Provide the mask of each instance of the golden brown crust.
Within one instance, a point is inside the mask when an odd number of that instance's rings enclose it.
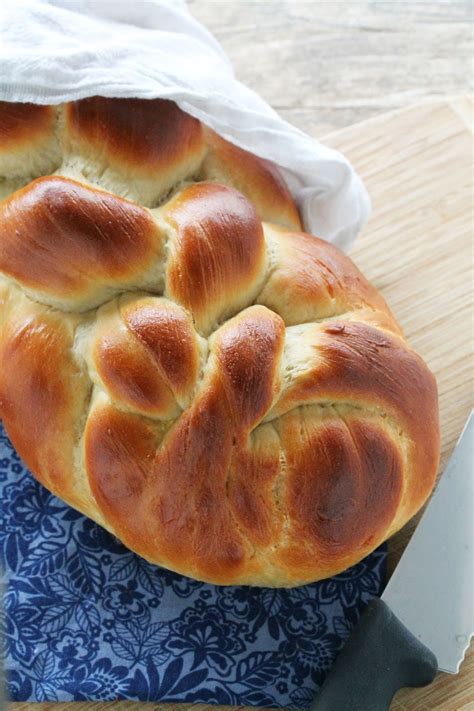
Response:
[[[253,547],[267,548],[280,538],[284,523],[284,518],[278,498],[278,479],[281,467],[279,439],[273,425],[260,425],[245,439],[244,437],[240,447],[234,447],[229,471],[227,489],[229,502],[236,524]],[[275,508],[270,507],[267,502],[275,500]]]
[[[239,148],[221,137],[210,129],[206,127],[205,134],[208,150],[200,172],[200,177],[204,180],[217,182],[235,187],[255,205],[260,220],[264,222],[274,222],[289,229],[300,230],[302,226],[298,211],[287,185],[282,178],[278,170],[272,163],[256,156],[249,152]]]
[[[136,416],[107,404],[93,407],[87,420],[84,436],[84,463],[90,489],[105,520],[114,531],[120,531],[124,541],[131,540],[135,548],[142,549],[145,544],[149,545],[146,521],[141,518],[138,506],[154,455],[157,439],[156,432],[150,423]]]
[[[363,276],[352,261],[344,255],[332,244],[308,234],[289,232],[274,226],[266,226],[266,238],[269,243],[273,262],[268,280],[258,298],[259,302],[278,312],[289,326],[347,314],[351,311],[363,309],[376,312],[376,324],[400,333],[400,328],[391,314],[382,296]]]
[[[97,337],[92,347],[93,364],[103,385],[112,399],[140,413],[165,419],[175,417],[179,412],[178,401],[194,388],[200,363],[198,354],[197,337],[188,314],[173,302],[158,298],[145,297],[131,301],[120,309],[116,303],[104,308],[98,316],[96,329]]]
[[[53,172],[59,165],[61,161],[59,143],[56,133],[56,107],[35,105],[30,103],[13,103],[0,101],[0,179],[0,197],[8,194],[35,177]]]
[[[159,255],[163,238],[149,213],[143,208],[103,191],[90,188],[76,182],[59,177],[39,178],[17,192],[1,204],[0,239],[2,246],[0,253],[0,270],[37,295],[46,303],[79,303],[83,308],[99,303],[106,287],[112,288],[133,283]]]
[[[117,100],[96,96],[67,104],[66,116],[67,126],[73,140],[101,153],[109,164],[126,165],[135,172],[151,174],[162,173],[178,163],[187,163],[192,155],[202,153],[204,143],[200,122],[179,109],[174,102],[161,99],[146,100],[134,98]]]
[[[218,330],[213,338],[212,345],[216,353],[219,385],[222,389],[222,394],[229,402],[234,422],[235,433],[242,433],[245,437],[249,430],[254,428],[269,410],[273,401],[279,390],[279,368],[285,334],[284,323],[278,315],[261,306],[254,305],[245,310]]]
[[[383,298],[338,249],[300,231],[294,205],[273,168],[212,135],[169,102],[122,102],[94,99],[67,107],[62,139],[65,156],[60,175],[36,179],[0,204],[0,412],[15,446],[35,475],[51,490],[110,530],[132,549],[155,563],[213,583],[293,586],[335,574],[361,559],[406,522],[422,505],[434,485],[439,453],[436,381],[422,360],[410,349]],[[225,181],[177,184],[201,165],[207,139],[210,149],[199,174]],[[38,131],[48,133],[53,112],[38,111]],[[142,207],[161,201],[169,187],[177,188],[173,197],[155,210]],[[21,133],[18,116],[5,129],[18,137]]]
[[[280,426],[281,439],[287,458],[286,493],[287,509],[293,523],[289,548],[283,547],[278,556],[280,564],[305,577],[311,569],[315,555],[323,568],[332,566],[335,559],[344,560],[351,556],[354,547],[363,549],[389,527],[400,501],[403,479],[403,466],[398,445],[385,434],[378,424],[357,416],[341,418],[336,411],[332,417],[312,418],[300,413],[283,417]],[[298,545],[299,538],[307,543],[299,553],[297,562],[292,561],[292,547]]]
[[[37,141],[49,136],[54,130],[55,116],[54,107],[37,105],[29,103],[13,103],[0,101],[0,144],[3,150],[10,150],[14,147],[19,148],[29,144],[34,146]]]
[[[183,394],[194,386],[198,374],[199,360],[197,353],[197,341],[191,318],[185,311],[174,303],[163,299],[149,298],[130,303],[122,309],[124,321],[130,332],[145,345],[171,390],[179,394]]]
[[[211,183],[201,183],[186,188],[165,207],[164,216],[174,229],[175,233],[167,267],[167,283],[166,290],[169,296],[191,310],[200,329],[207,331],[231,309],[250,302],[262,277],[265,266],[265,245],[262,226],[252,205],[234,189]]]
[[[178,560],[196,574],[223,582],[243,569],[250,550],[236,527],[228,526],[234,513],[226,497],[228,473],[233,455],[246,440],[249,432],[269,409],[275,394],[276,368],[281,351],[284,332],[282,320],[261,306],[253,306],[225,324],[213,337],[209,373],[200,394],[166,435],[154,458],[150,453],[154,448],[147,425],[122,414],[117,418],[110,410],[102,411],[99,421],[89,420],[87,435],[88,470],[92,489],[100,492],[99,504],[121,538],[134,547],[137,535],[134,530],[130,536],[130,509],[141,511],[138,520],[148,521],[148,540],[143,542],[143,553],[152,558],[156,539],[160,539],[160,561]],[[138,443],[134,451],[132,442]]]
[[[0,331],[0,412],[6,428],[20,456],[43,484],[53,491],[61,491],[61,496],[78,508],[88,508],[92,516],[96,513],[95,503],[83,490],[73,471],[78,424],[85,413],[90,390],[89,378],[80,368],[74,358],[72,349],[76,324],[74,318],[49,310],[16,292],[11,303],[6,301],[1,305],[10,313],[5,325]]]

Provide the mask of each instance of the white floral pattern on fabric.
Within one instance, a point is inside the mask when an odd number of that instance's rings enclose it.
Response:
[[[8,580],[3,614],[10,699],[20,701],[93,700],[129,699],[147,701],[178,701],[307,708],[367,602],[382,591],[386,553],[384,546],[354,567],[331,579],[294,589],[268,589],[248,587],[217,587],[189,579],[148,563],[122,546],[112,535],[53,496],[29,475],[0,426],[0,490],[3,504],[0,522],[0,549]]]

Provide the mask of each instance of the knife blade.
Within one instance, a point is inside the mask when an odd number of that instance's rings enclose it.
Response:
[[[384,592],[382,598],[404,625],[436,655],[440,670],[454,674],[458,672],[474,630],[474,568],[473,555],[474,521],[473,511],[474,491],[473,463],[474,459],[474,417],[471,413],[443,475],[425,513]]]
[[[448,464],[417,528],[386,588],[381,600],[373,600],[368,606],[335,662],[310,711],[388,711],[395,692],[406,686],[424,686],[432,682],[438,669],[457,674],[474,631],[474,572],[473,543],[474,521],[473,507],[474,497],[473,468],[474,438],[474,410],[470,415]]]

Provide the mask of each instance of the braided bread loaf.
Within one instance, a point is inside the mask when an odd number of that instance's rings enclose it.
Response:
[[[435,380],[423,362],[408,346],[382,297],[338,249],[300,231],[299,216],[286,186],[273,166],[227,143],[170,102],[92,98],[60,107],[0,104],[0,173],[4,200],[0,205],[0,412],[12,441],[29,468],[47,488],[118,536],[130,548],[155,563],[196,578],[220,584],[294,586],[335,574],[362,558],[403,525],[420,508],[432,489],[438,464],[439,442]]]

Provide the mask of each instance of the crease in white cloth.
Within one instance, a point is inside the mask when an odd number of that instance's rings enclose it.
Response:
[[[192,16],[183,0],[21,0],[0,7],[0,100],[44,104],[56,104],[96,95],[108,97],[167,98],[235,144],[277,164],[280,168],[298,204],[306,230],[336,244],[344,250],[349,248],[370,214],[370,200],[362,181],[346,158],[283,120],[261,97],[236,79],[231,64],[214,36]]]

